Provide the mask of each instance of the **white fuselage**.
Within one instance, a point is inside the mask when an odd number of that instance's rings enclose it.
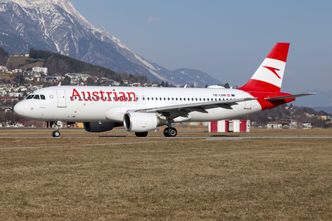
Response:
[[[175,105],[199,103],[245,98],[252,98],[252,95],[237,89],[229,89],[219,88],[215,89],[209,88],[154,88],[132,87],[116,87],[82,86],[60,86],[45,88],[35,91],[33,95],[43,95],[45,99],[38,99],[32,98],[21,101],[15,107],[15,112],[25,117],[39,120],[54,121],[82,122],[103,121],[109,121],[122,122],[124,114],[128,111],[142,109]],[[216,106],[208,109],[204,112],[199,110],[190,112],[187,117],[179,117],[174,119],[174,122],[181,122],[185,121],[198,122],[225,119],[241,117],[241,116],[259,111],[262,109],[259,103],[255,100],[241,102],[228,108]]]

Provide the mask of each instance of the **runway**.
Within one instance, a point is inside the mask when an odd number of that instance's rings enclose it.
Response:
[[[62,138],[51,138],[51,130],[0,130],[0,166],[1,191],[0,205],[1,215],[5,220],[16,219],[33,219],[51,220],[58,216],[60,220],[78,219],[83,220],[92,220],[104,213],[106,220],[132,219],[137,220],[157,220],[168,215],[170,220],[193,220],[204,215],[214,221],[224,217],[230,220],[237,219],[231,214],[243,214],[243,219],[255,221],[262,210],[273,220],[287,220],[309,218],[328,220],[332,217],[329,194],[332,181],[332,130],[282,130],[276,131],[256,130],[248,134],[210,134],[201,130],[184,130],[179,129],[179,138],[164,138],[161,132],[152,132],[148,138],[136,138],[133,134],[120,130],[99,134],[91,134],[81,130],[62,130]],[[283,217],[279,216],[282,208]]]

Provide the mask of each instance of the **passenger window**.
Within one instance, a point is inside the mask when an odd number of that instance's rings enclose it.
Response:
[[[41,99],[44,100],[46,99],[44,95],[40,95]]]

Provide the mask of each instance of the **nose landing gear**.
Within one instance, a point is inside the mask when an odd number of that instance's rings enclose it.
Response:
[[[57,138],[58,138],[62,135],[61,134],[59,130],[59,126],[60,127],[59,123],[57,121],[53,123],[55,124],[53,125],[55,129],[52,133],[52,137]]]

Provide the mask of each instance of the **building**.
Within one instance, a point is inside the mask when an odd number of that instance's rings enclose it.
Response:
[[[8,68],[5,66],[0,66],[0,72],[8,72]]]
[[[48,75],[48,68],[46,67],[33,67],[32,70],[33,73],[38,73],[44,75]]]
[[[211,133],[226,133],[230,132],[239,133],[243,133],[250,132],[250,128],[251,128],[250,124],[250,120],[223,120],[219,121],[211,121],[208,126],[210,134]]]
[[[45,82],[52,83],[56,83],[62,80],[64,78],[61,76],[47,76],[42,80]]]
[[[283,128],[283,124],[279,122],[271,122],[266,125],[267,129],[282,129]]]
[[[305,122],[303,123],[302,124],[302,128],[305,129],[312,129],[312,124],[309,122]]]

